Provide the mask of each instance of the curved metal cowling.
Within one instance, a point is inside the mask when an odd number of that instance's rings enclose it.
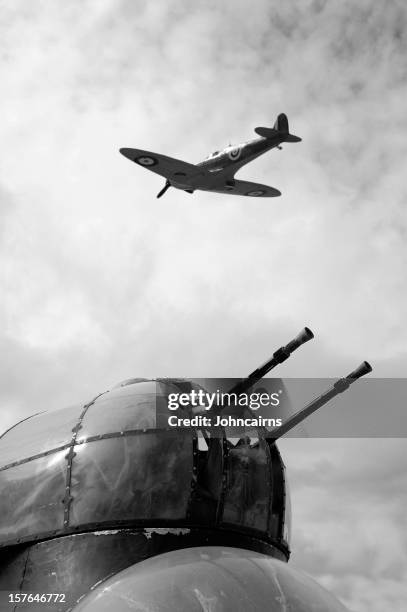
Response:
[[[21,422],[6,432],[0,439],[0,547],[100,529],[159,527],[190,527],[233,532],[247,536],[247,546],[256,548],[258,542],[275,547],[281,558],[288,558],[288,526],[284,467],[276,446],[261,438],[252,442],[248,439],[233,443],[225,438],[209,439],[206,450],[199,449],[197,433],[192,430],[170,431],[156,428],[156,414],[167,405],[167,394],[179,390],[179,381],[135,379],[99,396],[87,404],[34,416]]]
[[[276,559],[257,553],[235,548],[225,548],[213,546],[184,549],[163,554],[131,566],[100,584],[73,608],[73,612],[109,612],[113,609],[117,612],[128,612],[136,610],[150,610],[156,612],[200,612],[204,611],[232,612],[347,612],[342,604],[310,578]]]

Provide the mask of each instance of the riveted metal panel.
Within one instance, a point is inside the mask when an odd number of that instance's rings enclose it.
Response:
[[[193,452],[192,437],[184,434],[178,436],[161,432],[140,432],[140,435],[125,436],[84,443],[75,446],[72,468],[70,493],[71,499],[70,518],[69,525],[76,526],[92,522],[100,523],[117,520],[158,519],[185,519],[189,500],[193,465]]]
[[[1,492],[0,501],[0,542],[19,538],[60,529],[63,524],[63,501],[65,490],[66,450],[64,450],[0,471],[0,488]]]
[[[247,548],[284,560],[285,556],[277,549],[253,538],[249,538],[237,533],[197,529],[162,527],[139,529],[118,529],[72,534],[40,542],[12,547],[0,551],[0,594],[4,596],[0,601],[0,605],[7,602],[7,593],[11,591],[38,593],[65,593],[65,601],[51,606],[35,602],[12,606],[12,611],[39,612],[45,609],[60,612],[73,608],[77,600],[89,593],[92,588],[116,573],[133,564],[169,551],[199,546],[222,546],[226,549]]]
[[[0,468],[17,461],[37,455],[64,445],[69,443],[72,438],[72,430],[78,422],[82,410],[82,406],[74,406],[65,409],[43,413],[32,417],[23,421],[19,424],[8,431],[0,440]]]
[[[154,380],[117,388],[99,397],[87,411],[83,419],[77,440],[85,439],[95,435],[102,435],[109,432],[139,429],[148,429],[156,427],[156,404],[157,384]]]

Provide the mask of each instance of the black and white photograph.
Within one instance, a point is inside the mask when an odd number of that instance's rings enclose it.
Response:
[[[0,612],[381,612],[407,611],[407,182],[407,4],[401,0],[290,0],[0,0],[0,209],[1,213]]]

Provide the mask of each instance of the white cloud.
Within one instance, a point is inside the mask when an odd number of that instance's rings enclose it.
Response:
[[[407,524],[404,510],[407,500],[407,470],[404,440],[386,439],[318,439],[300,440],[281,441],[280,446],[291,477],[293,514],[293,562],[307,571],[329,590],[333,590],[351,609],[360,611],[379,610],[380,605],[386,609],[403,610],[407,593],[405,585],[407,576],[407,540],[405,536]]]

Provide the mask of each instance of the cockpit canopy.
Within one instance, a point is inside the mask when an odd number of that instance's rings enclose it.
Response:
[[[211,153],[204,159],[207,160],[217,157],[221,152],[222,151],[220,151],[215,151]]]

